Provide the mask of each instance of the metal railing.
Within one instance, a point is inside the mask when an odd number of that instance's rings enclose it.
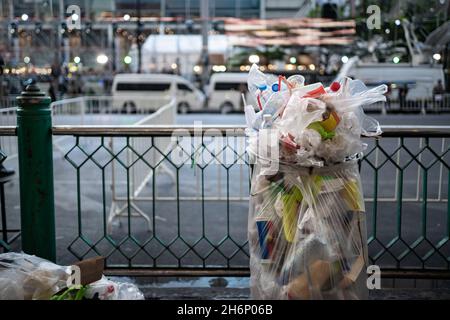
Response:
[[[62,100],[52,104],[49,109],[55,124],[73,124],[82,125],[88,123],[98,122],[98,118],[96,114],[101,113],[100,118],[105,113],[114,113],[115,99],[108,97],[85,97]],[[19,146],[17,139],[16,125],[18,120],[17,115],[17,107],[9,108],[0,109],[0,142],[3,142],[4,148],[8,155],[7,160],[17,159]],[[173,124],[175,120],[176,108],[176,104],[175,100],[170,101],[164,100],[167,104],[161,108],[162,99],[152,99],[146,98],[145,103],[146,111],[158,110],[142,119],[142,115],[123,118],[119,117],[117,122],[124,121],[134,123],[138,117],[140,123],[160,123]],[[60,136],[53,140],[53,148],[58,151],[63,151],[66,145],[65,140],[67,137]],[[139,168],[134,167],[131,171],[135,177],[145,176],[148,175],[148,171],[137,172]],[[19,165],[17,161],[12,162],[8,161],[7,166],[16,169]],[[9,243],[5,242],[0,247],[10,251]],[[9,232],[4,226],[7,225],[2,223],[2,234]],[[18,203],[18,191],[15,187],[15,199]],[[108,121],[109,117],[102,117],[108,123],[114,123],[114,121]],[[114,197],[112,201],[113,204],[121,200]],[[114,211],[112,209],[110,221],[112,221]],[[16,205],[11,212],[21,207]],[[33,104],[39,100],[32,100]],[[3,206],[6,202],[0,201]],[[19,221],[14,217],[15,222]],[[30,109],[32,113],[34,109]],[[114,176],[114,170],[112,172]]]
[[[67,137],[68,148],[63,159],[55,160],[56,204],[61,203],[66,209],[57,207],[56,216],[64,226],[64,237],[58,240],[58,256],[61,263],[67,258],[67,250],[78,259],[96,255],[105,255],[109,272],[145,275],[204,275],[208,274],[241,275],[248,274],[247,222],[248,196],[250,182],[243,127],[228,126],[199,128],[174,126],[142,125],[138,126],[53,126],[53,135]],[[420,126],[384,126],[381,139],[365,138],[368,147],[360,164],[367,213],[369,254],[372,262],[401,276],[412,275],[448,277],[450,269],[450,206],[448,201],[450,190],[450,127]],[[127,206],[122,217],[123,226],[108,230],[108,213],[111,209],[115,193],[124,195]],[[150,217],[150,228],[139,219],[133,219],[133,192],[139,190],[139,209]],[[133,188],[133,170],[138,164],[152,174],[140,177],[139,189]],[[14,136],[16,132],[14,126],[0,127],[0,136]],[[164,165],[173,174],[175,181],[164,171],[157,170]],[[222,197],[217,197],[218,185],[224,193]],[[146,157],[151,152],[155,155]]]
[[[247,199],[250,182],[245,149],[236,147],[245,142],[243,127],[203,127],[200,131],[195,127],[140,126],[133,127],[55,126],[53,135],[69,135],[74,137],[74,146],[83,150],[84,158],[74,166],[77,172],[77,185],[78,231],[68,248],[79,259],[92,254],[101,254],[107,257],[108,268],[127,268],[138,274],[180,274],[190,271],[200,274],[209,273],[240,274],[246,270],[248,262],[247,239]],[[450,160],[449,147],[450,127],[397,127],[384,127],[382,139],[365,138],[368,148],[361,162],[361,172],[367,207],[369,243],[369,251],[372,262],[390,270],[450,271],[450,209],[448,201],[449,169]],[[91,163],[106,163],[117,162],[123,171],[123,190],[131,202],[131,169],[137,161],[127,162],[121,156],[122,151],[133,147],[133,139],[148,139],[148,148],[142,153],[137,152],[134,160],[141,160],[154,173],[142,191],[149,196],[142,199],[141,209],[151,216],[151,231],[131,220],[132,211],[128,208],[125,228],[120,228],[110,235],[105,227],[109,182],[104,165],[88,171],[91,178],[93,170],[101,171],[98,190],[102,190],[99,203],[101,214],[93,207],[84,209],[84,197],[92,197],[92,187],[83,184],[81,170]],[[97,157],[99,148],[104,149],[106,138],[115,139],[123,148],[107,151],[103,160]],[[217,168],[222,171],[225,198],[209,198],[214,192],[218,177]],[[173,170],[176,180],[174,185],[156,169],[163,164]],[[151,150],[160,153],[160,161],[147,164],[142,154]],[[96,227],[85,231],[85,216],[96,216]],[[171,146],[163,151],[157,147],[157,140],[171,138]],[[200,198],[193,197],[195,176],[200,179]],[[70,152],[64,157],[72,162],[80,155]],[[240,197],[238,185],[245,180],[244,197]],[[83,141],[99,141],[84,150]],[[215,139],[220,139],[219,148],[211,148]],[[207,159],[200,159],[199,154],[208,155]],[[224,161],[225,155],[234,155]]]

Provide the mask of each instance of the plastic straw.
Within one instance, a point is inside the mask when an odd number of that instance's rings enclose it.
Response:
[[[257,100],[260,111],[261,110],[263,109],[262,106],[260,98],[260,96],[258,93]]]
[[[241,95],[244,106],[246,106],[247,105],[244,93],[241,94]]]

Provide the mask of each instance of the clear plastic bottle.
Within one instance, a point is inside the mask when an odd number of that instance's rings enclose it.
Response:
[[[272,115],[270,114],[263,114],[263,118],[262,127],[264,129],[268,129],[272,128],[273,123],[272,119]]]
[[[263,115],[268,114],[272,115],[273,116],[282,108],[285,103],[284,99],[281,93],[273,93],[270,98],[265,105],[263,111]]]

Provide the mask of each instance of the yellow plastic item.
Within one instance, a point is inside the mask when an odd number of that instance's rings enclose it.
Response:
[[[327,119],[320,122],[322,126],[327,132],[331,132],[335,130],[340,121],[340,120],[336,112],[332,111]]]
[[[365,211],[364,205],[364,201],[359,191],[359,187],[356,181],[354,180],[347,180],[345,183],[344,187],[341,192],[341,194],[347,205],[350,211],[360,211],[362,212]]]
[[[288,242],[292,242],[294,240],[297,222],[298,209],[299,203],[304,199],[299,189],[295,185],[290,191],[285,193],[281,196],[283,204],[283,229],[285,237]]]

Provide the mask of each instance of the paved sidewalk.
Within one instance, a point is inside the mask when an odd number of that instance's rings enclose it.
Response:
[[[224,299],[239,300],[245,300],[250,299],[249,278],[239,278],[233,277],[221,278],[213,277],[191,278],[121,278],[125,281],[130,281],[136,283],[144,294],[147,300],[220,300]],[[431,281],[421,282],[416,282],[417,288],[403,287],[395,288],[385,287],[379,290],[371,290],[369,293],[369,300],[450,300],[450,285],[445,281],[441,281],[439,287],[435,288],[429,287]],[[402,286],[401,281],[397,285]]]
[[[206,299],[223,300],[221,299],[245,300],[250,298],[250,294],[249,289],[233,288],[144,288],[143,290],[146,299],[155,299],[160,300],[173,299],[177,300],[182,299],[190,300],[193,299],[197,299],[201,300]],[[369,297],[370,300],[446,300],[450,299],[450,289],[431,289],[427,290],[419,289],[382,289],[380,290],[375,290],[370,292]]]

